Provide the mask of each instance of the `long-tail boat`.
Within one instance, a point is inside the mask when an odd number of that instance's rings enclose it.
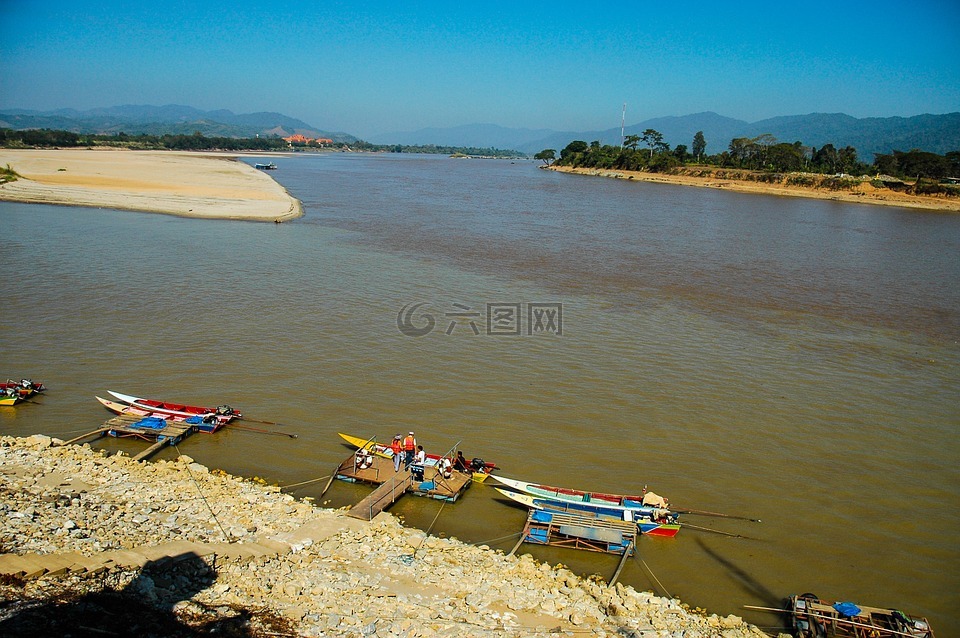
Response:
[[[207,433],[213,433],[229,422],[229,418],[213,414],[188,416],[155,411],[98,397],[96,399],[109,410],[119,415],[126,415],[143,418],[156,418],[168,421],[193,425],[195,430]]]
[[[822,600],[812,593],[799,594],[788,598],[788,610],[791,615],[793,628],[798,638],[831,638],[838,637],[861,638],[865,636],[873,638],[934,638],[933,630],[926,618],[908,615],[898,610],[870,607],[848,602],[838,602],[834,603]]]
[[[45,390],[45,386],[41,383],[34,382],[28,379],[23,379],[19,381],[9,379],[4,382],[0,382],[0,405],[15,405],[21,401],[26,399]]]
[[[228,405],[221,405],[214,408],[182,404],[156,400],[140,398],[108,390],[110,394],[122,402],[142,409],[179,416],[203,416],[214,415],[226,422],[242,418],[242,414]]]
[[[536,496],[507,489],[495,488],[500,493],[510,499],[532,509],[537,509],[575,513],[580,515],[623,520],[635,522],[640,533],[654,536],[671,537],[676,536],[681,527],[676,513],[671,512],[667,509],[645,506],[635,508],[625,507],[621,505],[568,501]]]

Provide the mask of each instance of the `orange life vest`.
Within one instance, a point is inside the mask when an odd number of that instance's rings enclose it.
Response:
[[[404,450],[409,451],[414,451],[416,442],[414,436],[409,435],[403,439],[403,446]]]
[[[391,449],[395,455],[400,453],[403,449],[401,441],[398,439],[394,439],[391,445]]]

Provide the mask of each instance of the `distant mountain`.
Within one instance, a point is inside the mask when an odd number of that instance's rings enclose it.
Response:
[[[776,117],[751,123],[707,112],[688,115],[655,118],[625,127],[624,134],[642,135],[645,129],[653,129],[663,134],[665,142],[673,146],[684,144],[690,149],[695,132],[703,131],[709,155],[719,153],[727,149],[731,140],[738,137],[752,138],[769,133],[779,141],[819,147],[829,143],[837,147],[854,146],[861,160],[872,161],[875,154],[916,149],[942,154],[960,149],[960,113],[860,119],[844,114],[815,114]],[[448,128],[430,128],[412,132],[384,134],[375,138],[378,143],[430,143],[452,145],[492,146],[516,149],[531,155],[549,147],[559,151],[573,140],[594,141],[615,145],[620,143],[621,129],[617,127],[604,130],[559,132],[542,129],[511,129],[488,124],[480,124]]]
[[[354,143],[358,138],[346,133],[323,131],[297,119],[278,113],[266,112],[235,114],[228,110],[202,111],[189,106],[173,105],[158,106],[142,105],[125,105],[81,111],[64,109],[47,112],[11,109],[0,112],[0,126],[17,130],[41,128],[71,131],[82,134],[117,134],[122,132],[133,135],[191,134],[198,132],[209,137],[236,137],[275,136],[284,137],[299,133],[308,137],[326,137],[338,142]]]
[[[426,128],[408,132],[394,132],[372,136],[366,140],[374,144],[424,145],[429,144],[440,146],[475,147],[479,148],[518,149],[520,145],[538,141],[554,133],[551,129],[524,129],[507,128],[494,124],[472,124],[446,128]]]

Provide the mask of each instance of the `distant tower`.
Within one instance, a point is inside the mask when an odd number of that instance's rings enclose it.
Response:
[[[622,111],[621,128],[621,143],[620,147],[623,148],[624,142],[624,133],[625,115],[626,103],[624,103]]]

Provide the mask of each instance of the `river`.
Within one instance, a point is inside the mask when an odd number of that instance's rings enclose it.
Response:
[[[458,443],[466,456],[495,461],[505,476],[582,489],[638,493],[645,485],[678,506],[762,520],[685,515],[686,528],[674,539],[642,538],[620,581],[775,630],[779,616],[744,610],[743,605],[779,606],[786,595],[804,592],[929,616],[939,635],[959,635],[960,531],[960,215],[565,175],[539,170],[535,162],[404,155],[327,154],[276,158],[274,177],[304,204],[304,218],[283,224],[228,222],[106,210],[0,203],[4,228],[0,376],[42,379],[50,388],[36,403],[0,409],[0,433],[20,436],[40,432],[67,438],[95,429],[109,415],[93,398],[110,390],[189,403],[234,405],[262,429],[297,434],[297,438],[238,429],[190,437],[178,449],[208,466],[285,485],[324,477],[349,453],[337,432],[381,439],[414,429],[429,452],[443,453]],[[412,526],[509,551],[526,516],[485,484],[473,486],[455,505],[405,496],[390,509]],[[608,578],[618,565],[614,557],[524,544],[520,552]],[[358,501],[370,488],[336,482],[321,502],[338,507]],[[136,453],[143,443],[101,438],[94,445]],[[318,497],[326,480],[295,488],[295,495]]]

